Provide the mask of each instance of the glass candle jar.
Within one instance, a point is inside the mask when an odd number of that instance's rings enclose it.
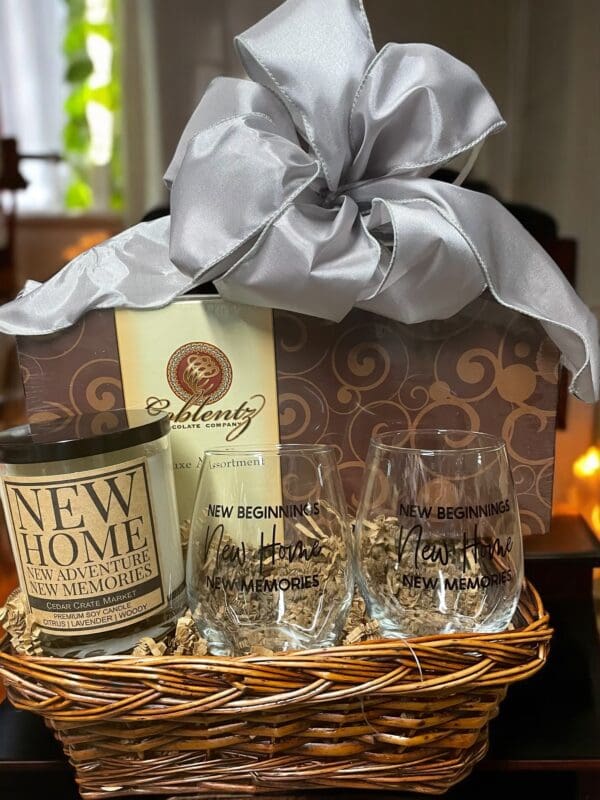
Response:
[[[159,637],[169,631],[186,606],[183,557],[180,544],[169,434],[170,424],[166,416],[150,417],[143,411],[121,411],[68,417],[14,428],[0,433],[0,489],[20,585],[38,629],[42,647],[48,654],[79,657],[126,652],[143,636]]]

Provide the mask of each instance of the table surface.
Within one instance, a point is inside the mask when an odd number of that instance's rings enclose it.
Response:
[[[548,534],[525,537],[524,542],[525,556],[528,567],[535,563],[557,561],[566,566],[578,564],[590,567],[600,567],[600,541],[581,516],[562,515],[553,518],[551,528]]]
[[[472,776],[444,796],[447,800],[466,800],[486,794],[486,800],[505,799],[515,787],[508,780],[518,772],[519,795],[524,796],[529,792],[538,796],[546,789],[565,800],[575,797],[575,789],[566,784],[568,771],[587,773],[590,791],[579,795],[591,798],[600,796],[600,644],[590,596],[560,591],[554,596],[543,593],[556,632],[547,665],[538,675],[512,687],[502,706],[500,716],[490,724],[490,754]],[[32,714],[16,711],[5,701],[0,707],[0,797],[4,800],[30,800],[45,797],[73,800],[78,797],[69,767],[59,746],[41,720]],[[550,561],[560,568],[564,585],[573,587],[580,582],[583,567],[591,573],[591,566],[600,565],[600,544],[581,519],[573,517],[555,520],[551,535],[528,540],[526,546],[527,572],[537,584],[536,573],[542,574]],[[368,797],[405,799],[406,793],[343,792],[325,790],[277,796],[279,800],[286,798],[317,800],[363,800]]]

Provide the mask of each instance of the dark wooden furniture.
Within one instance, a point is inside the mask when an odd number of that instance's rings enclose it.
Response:
[[[0,300],[5,301],[12,298],[20,287],[16,286],[15,273],[15,242],[17,210],[16,203],[16,193],[27,187],[27,183],[20,171],[20,161],[24,159],[57,162],[61,160],[61,156],[55,153],[43,154],[30,154],[26,155],[19,153],[16,138],[0,138],[0,217],[4,215],[6,230],[6,241],[0,245]],[[5,206],[3,194],[8,196],[8,201]]]
[[[0,248],[0,299],[5,300],[11,298],[15,292],[15,278],[14,249],[16,220],[16,192],[27,187],[27,183],[19,171],[19,164],[20,156],[17,150],[17,141],[13,138],[0,138],[0,216],[4,212],[6,231],[6,240]],[[2,193],[9,194],[8,208],[4,207]]]
[[[600,798],[600,642],[597,611],[594,606],[593,589],[593,570],[600,566],[600,542],[580,516],[554,518],[551,531],[547,536],[531,537],[526,541],[526,572],[541,593],[555,632],[551,653],[545,669],[531,680],[513,687],[503,705],[500,716],[491,727],[490,755],[481,767],[488,770],[538,775],[546,773],[558,781],[570,778],[572,794],[554,795],[565,799],[590,800]]]
[[[542,593],[556,631],[551,654],[546,668],[533,678],[512,688],[502,707],[500,717],[492,723],[490,754],[471,777],[444,796],[448,800],[467,800],[484,797],[491,800],[549,795],[565,800],[600,800],[600,642],[592,595],[593,567],[600,567],[600,543],[580,517],[563,517],[554,519],[551,533],[544,537],[530,537],[526,543],[527,573]],[[32,800],[44,797],[74,800],[78,797],[71,773],[58,745],[39,719],[29,714],[15,711],[5,702],[0,708],[0,797],[4,800]],[[409,798],[407,794],[323,791],[280,796],[297,800],[379,800]]]

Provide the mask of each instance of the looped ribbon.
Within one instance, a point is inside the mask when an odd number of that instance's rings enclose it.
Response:
[[[12,333],[45,333],[69,325],[90,308],[122,306],[137,308],[158,307],[203,282],[214,281],[222,297],[237,302],[290,310],[339,322],[354,306],[406,323],[451,317],[487,288],[499,303],[539,320],[563,354],[563,361],[573,374],[571,390],[585,401],[598,395],[598,333],[595,319],[542,248],[494,198],[430,178],[438,167],[474,148],[506,124],[474,71],[437,47],[421,44],[388,44],[377,54],[361,0],[288,0],[235,40],[238,53],[250,80],[217,78],[209,87],[185,129],[164,179],[171,190],[171,218],[140,224],[80,256],[44,285],[26,289],[18,299],[0,309],[0,330]]]

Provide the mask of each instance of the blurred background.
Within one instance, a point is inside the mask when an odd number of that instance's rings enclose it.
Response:
[[[212,77],[242,74],[231,39],[279,4],[274,0],[0,0],[0,293],[4,300],[14,295],[28,279],[44,280],[77,254],[140,219],[151,210],[169,206],[161,178],[187,120]],[[376,43],[424,41],[440,46],[476,69],[509,123],[506,131],[487,142],[470,178],[503,200],[552,254],[589,306],[600,307],[600,271],[597,266],[600,195],[600,3],[594,0],[365,0]],[[555,508],[560,513],[582,511],[600,531],[600,452],[594,447],[600,436],[599,411],[565,396],[557,445]],[[7,427],[24,417],[13,343],[4,338],[0,350],[0,425]],[[0,532],[0,600],[14,583],[5,534]]]

